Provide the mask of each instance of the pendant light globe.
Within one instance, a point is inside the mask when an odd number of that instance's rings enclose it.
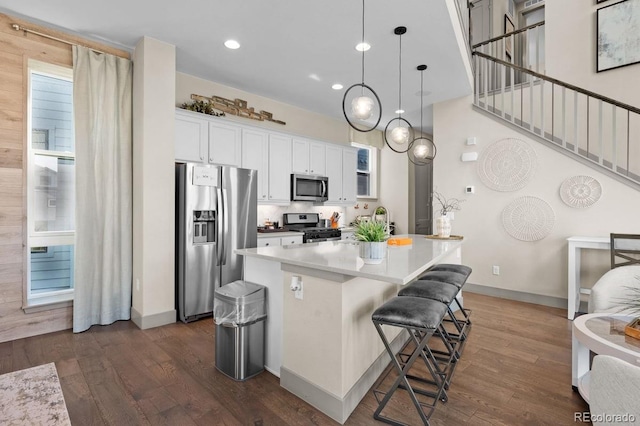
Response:
[[[354,84],[347,89],[344,94],[342,104],[342,110],[345,118],[350,127],[359,132],[369,132],[375,129],[379,125],[382,115],[382,106],[379,98],[376,92],[369,86],[365,82],[365,51],[369,49],[362,49],[362,61],[361,68],[362,82]],[[365,1],[362,0],[362,42],[359,46],[365,44]]]
[[[360,120],[368,120],[372,115],[374,107],[374,101],[370,97],[364,96],[360,96],[353,99],[351,104],[353,116]]]
[[[412,149],[407,152],[408,158],[414,165],[423,166],[430,164],[434,159],[437,153],[437,149],[435,143],[429,138],[423,134],[411,141]],[[420,128],[423,129],[423,110],[424,112],[423,103],[424,94],[423,85],[424,81],[423,77],[424,73],[423,72],[427,69],[427,65],[420,65],[416,68],[421,74],[421,100],[420,111],[421,119]]]
[[[398,60],[399,74],[398,108],[395,112],[399,115],[389,121],[385,128],[384,137],[385,142],[389,148],[398,153],[402,153],[406,152],[411,148],[414,135],[413,127],[406,119],[402,118],[403,111],[402,106],[402,35],[406,33],[407,28],[403,26],[394,28],[394,34],[399,36],[399,62]]]
[[[391,131],[390,140],[395,143],[401,145],[407,143],[409,140],[410,133],[408,127],[398,126]]]
[[[427,146],[421,143],[418,144],[413,147],[413,155],[418,159],[423,160],[427,158],[429,153],[429,150]]]

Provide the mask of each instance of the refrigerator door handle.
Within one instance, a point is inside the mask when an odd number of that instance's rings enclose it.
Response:
[[[222,252],[221,259],[221,264],[225,266],[227,259],[226,240],[229,235],[229,220],[228,218],[229,214],[228,207],[227,190],[222,188],[223,211],[224,233]]]
[[[224,212],[222,204],[222,191],[220,188],[216,188],[217,197],[216,200],[216,210],[217,214],[216,223],[217,227],[216,252],[216,266],[220,266],[222,262],[222,255],[224,248],[224,231],[222,222],[224,217]]]

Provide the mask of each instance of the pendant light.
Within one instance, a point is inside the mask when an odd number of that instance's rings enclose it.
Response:
[[[433,141],[421,133],[421,135],[412,141],[412,147],[407,152],[410,161],[414,164],[420,166],[426,165],[432,162],[436,155],[437,149]],[[421,100],[421,104],[420,112],[421,118],[420,126],[421,132],[423,127],[423,100],[424,96],[423,85],[423,72],[427,69],[427,65],[420,65],[416,68],[421,72],[421,88],[420,92]]]
[[[342,104],[343,113],[349,125],[354,129],[360,132],[369,132],[376,128],[380,122],[382,113],[381,103],[379,98],[375,91],[369,86],[365,84],[365,65],[364,60],[366,48],[362,48],[362,82],[352,85],[345,91]],[[362,46],[365,42],[364,38],[365,30],[365,7],[364,0],[362,0]]]
[[[411,148],[414,137],[414,131],[412,125],[405,119],[401,117],[403,112],[402,105],[402,35],[406,33],[407,28],[403,26],[399,26],[394,29],[394,34],[399,35],[399,80],[398,103],[397,117],[390,120],[385,127],[384,136],[385,142],[390,149],[398,153],[402,153],[406,152]]]

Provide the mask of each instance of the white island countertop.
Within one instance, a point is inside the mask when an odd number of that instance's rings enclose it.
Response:
[[[390,283],[403,285],[409,283],[430,267],[438,263],[449,254],[460,248],[462,244],[462,240],[438,240],[426,239],[424,235],[416,235],[412,234],[393,236],[398,238],[409,237],[413,239],[413,244],[405,246],[388,246],[386,259],[379,265],[366,265],[359,257],[358,243],[351,241],[331,241],[298,245],[266,247],[235,250],[238,254],[306,268],[383,281]]]

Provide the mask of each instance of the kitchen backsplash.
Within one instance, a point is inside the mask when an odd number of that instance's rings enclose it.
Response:
[[[283,226],[283,213],[321,213],[320,219],[330,219],[333,212],[338,212],[340,215],[339,226],[344,226],[346,222],[345,219],[345,208],[336,206],[315,206],[311,203],[305,202],[292,202],[289,206],[259,205],[257,211],[258,226],[263,226],[266,220],[273,221],[278,221],[281,227]]]

